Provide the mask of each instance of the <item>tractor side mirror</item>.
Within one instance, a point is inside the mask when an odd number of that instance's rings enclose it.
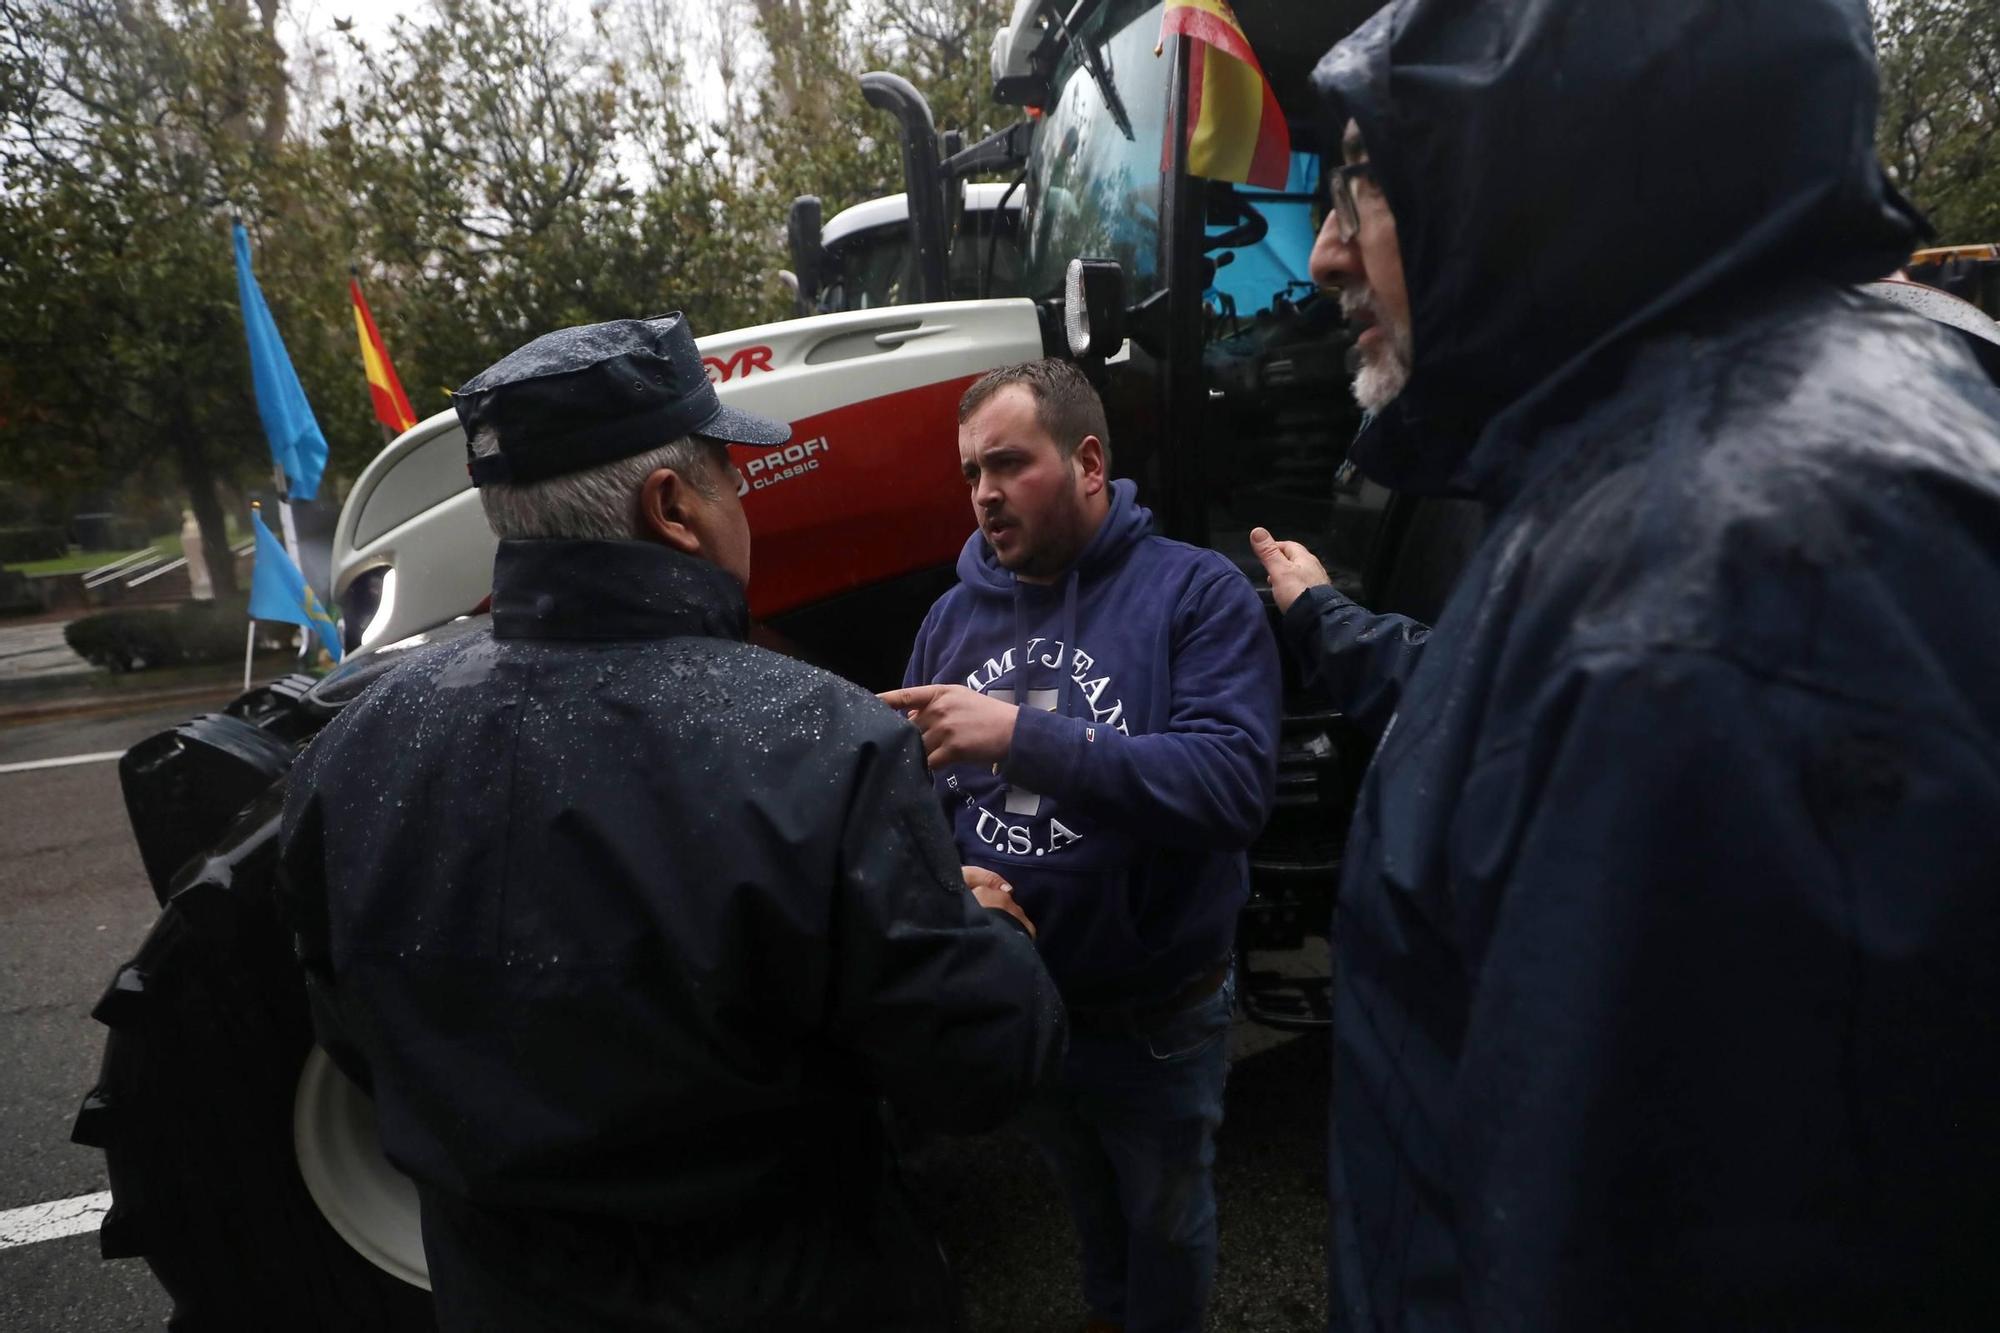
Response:
[[[1100,362],[1117,352],[1125,340],[1124,281],[1120,264],[1110,259],[1073,258],[1066,269],[1063,308],[1065,335],[1071,355],[1078,360]]]
[[[788,242],[793,264],[795,305],[800,316],[811,314],[817,302],[823,273],[822,222],[822,206],[819,197],[807,195],[794,198],[788,213]]]

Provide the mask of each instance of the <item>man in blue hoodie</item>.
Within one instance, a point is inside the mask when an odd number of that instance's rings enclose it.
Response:
[[[1039,926],[1042,956],[1069,1007],[1073,1032],[1061,1090],[1030,1115],[1030,1128],[1064,1188],[1080,1235],[1091,1329],[1196,1330],[1216,1264],[1213,1138],[1222,1116],[1235,918],[1247,895],[1246,848],[1263,827],[1274,798],[1281,674],[1274,640],[1252,584],[1221,554],[1155,536],[1131,480],[1109,480],[1110,450],[1102,403],[1074,365],[1050,360],[995,370],[970,387],[960,405],[959,453],[979,525],[957,562],[961,583],[936,603],[919,632],[902,689],[882,696],[918,726],[964,862],[1004,880]]]

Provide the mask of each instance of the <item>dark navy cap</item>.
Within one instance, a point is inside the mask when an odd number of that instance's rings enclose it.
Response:
[[[452,397],[468,440],[469,469],[474,485],[532,482],[642,453],[691,434],[729,443],[768,447],[786,443],[791,435],[790,425],[721,405],[685,319],[677,312],[645,319],[620,320],[559,330],[533,340],[466,382]],[[471,440],[483,429],[496,433],[499,453],[471,458]]]

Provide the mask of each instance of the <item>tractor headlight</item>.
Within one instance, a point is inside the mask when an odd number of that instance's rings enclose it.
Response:
[[[395,594],[396,574],[393,567],[385,565],[364,571],[354,578],[340,596],[344,640],[347,650],[374,646],[391,625]]]

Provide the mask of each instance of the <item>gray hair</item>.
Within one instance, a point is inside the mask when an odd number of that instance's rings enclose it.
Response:
[[[638,493],[645,478],[661,468],[672,469],[705,497],[711,497],[720,474],[715,456],[719,446],[703,438],[689,435],[634,456],[525,484],[490,483],[478,489],[490,527],[500,539],[541,538],[624,540],[641,536],[638,513]],[[470,444],[475,458],[498,453],[498,437],[490,428],[476,434]]]

